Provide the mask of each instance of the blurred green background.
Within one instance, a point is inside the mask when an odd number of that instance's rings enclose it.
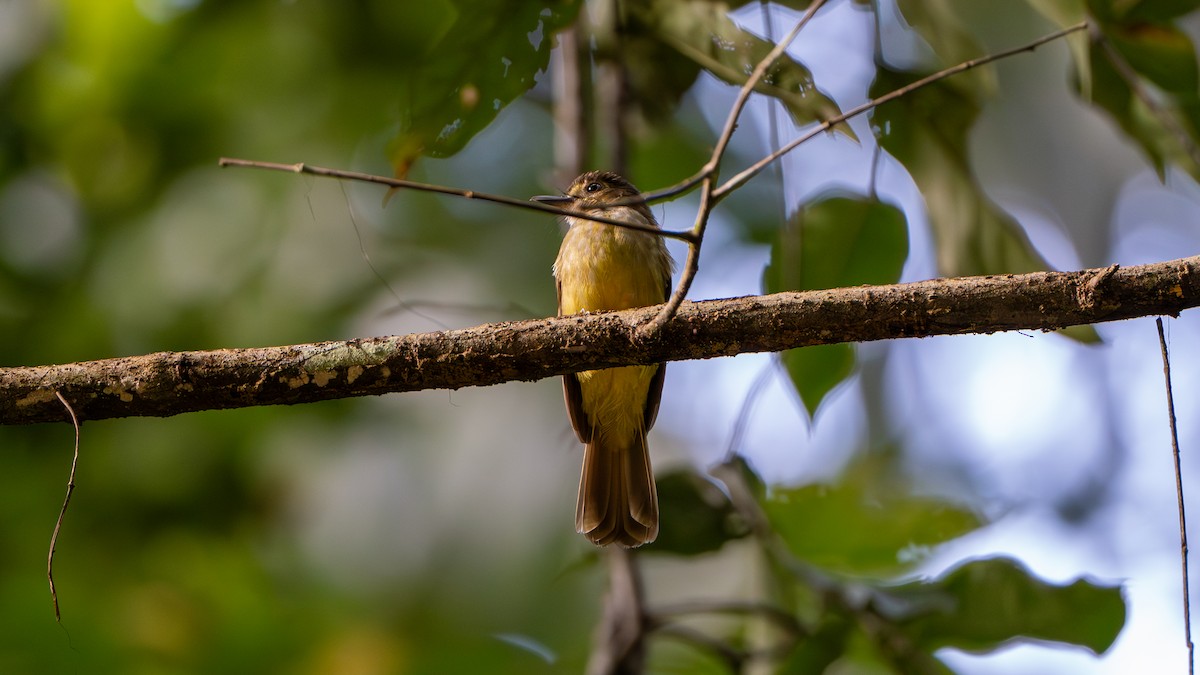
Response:
[[[294,176],[216,168],[221,155],[323,164],[390,173],[387,148],[416,99],[446,95],[428,87],[444,37],[426,29],[461,10],[450,3],[168,2],[7,2],[0,6],[0,360],[5,365],[61,362],[157,351],[296,343],[553,313],[553,291],[547,270],[558,245],[553,220],[406,193],[382,210],[383,192]],[[518,510],[485,527],[486,547],[463,522],[488,512],[429,474],[445,461],[486,472],[511,449],[501,429],[468,431],[472,439],[442,437],[446,403],[464,395],[441,392],[402,401],[352,401],[317,406],[86,423],[75,497],[59,541],[56,574],[64,622],[55,626],[43,573],[47,539],[65,487],[70,430],[55,426],[1,430],[0,672],[10,673],[89,672],[159,673],[206,672],[372,673],[501,670],[529,672],[541,659],[493,637],[498,633],[537,634],[569,662],[585,656],[602,580],[595,571],[568,571],[581,552],[569,527],[569,500],[561,500],[563,518]],[[545,112],[533,101],[507,112],[484,152],[435,169],[432,179],[520,196],[548,190],[539,177],[552,164]],[[548,410],[528,421],[503,493],[520,497],[530,490],[515,479],[550,483],[564,498],[575,478],[554,384],[514,385]],[[436,303],[420,315],[405,311],[363,258],[358,240],[399,297]],[[401,514],[380,512],[372,487],[404,507]],[[562,454],[560,473],[538,467],[536,457]],[[540,6],[511,17],[538,26]],[[372,462],[383,454],[391,472],[380,475]],[[476,473],[447,465],[460,480]]]

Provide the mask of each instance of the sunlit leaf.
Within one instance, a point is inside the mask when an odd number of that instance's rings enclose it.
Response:
[[[1039,580],[1014,559],[997,558],[969,562],[935,580],[915,582],[882,591],[874,604],[877,610],[900,624],[910,638],[927,649],[953,647],[970,651],[991,651],[1014,639],[1025,638],[1075,644],[1101,654],[1112,645],[1123,627],[1126,617],[1125,603],[1120,587],[1103,585],[1081,579],[1067,585],[1058,585]]]
[[[658,0],[647,3],[633,3],[628,7],[632,25],[629,29],[633,35],[649,35],[718,78],[731,84],[742,85],[754,68],[770,51],[774,45],[738,27],[728,16],[728,8],[725,4],[703,0]],[[818,89],[809,70],[786,54],[772,64],[755,90],[781,101],[797,125],[826,120],[841,113],[836,103]],[[639,72],[649,66],[652,73],[664,64],[668,72],[678,73],[666,92],[681,94],[694,80],[694,74],[674,60],[645,62],[638,58]],[[661,97],[665,90],[648,88],[656,83],[645,75],[635,72],[633,84],[640,93],[639,99]],[[836,128],[854,139],[854,132],[843,123]]]
[[[803,560],[835,572],[877,575],[890,575],[903,571],[922,558],[932,546],[962,535],[978,527],[981,521],[974,513],[935,499],[906,494],[896,484],[895,477],[883,473],[884,463],[865,458],[853,465],[835,485],[816,485],[772,491],[765,500],[764,507],[772,524],[795,556]]]
[[[903,213],[895,207],[873,199],[833,196],[819,199],[796,214],[786,228],[780,230],[772,247],[771,260],[764,273],[764,290],[769,293],[897,282],[907,255],[907,228]],[[780,356],[789,376],[810,414],[814,414],[826,394],[853,372],[855,351],[848,343],[808,347],[786,351]]]
[[[399,48],[407,60],[398,71],[400,102],[399,130],[388,149],[395,174],[403,176],[418,156],[445,157],[455,154],[494,119],[502,108],[534,86],[536,74],[546,69],[554,42],[553,34],[574,20],[580,4],[573,0],[545,4],[511,0],[440,0],[436,3],[405,3],[395,18],[408,42]]]

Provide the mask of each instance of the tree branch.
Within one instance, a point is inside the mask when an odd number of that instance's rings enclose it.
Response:
[[[55,394],[56,390],[71,401],[80,420],[135,416],[168,416],[191,411],[299,403],[396,392],[492,385],[515,380],[530,381],[582,370],[773,351],[818,344],[1014,330],[1045,330],[1153,315],[1171,314],[1200,305],[1200,255],[1178,260],[1130,267],[930,280],[906,284],[845,288],[683,303],[677,315],[653,335],[638,339],[635,328],[658,314],[661,305],[622,311],[492,324],[458,330],[276,347],[153,354],[61,365],[0,368],[0,425],[69,421]]]
[[[886,103],[941,80],[977,67],[1021,53],[1034,51],[1040,46],[1087,28],[1089,24],[1085,21],[1041,37],[1023,45],[966,61],[932,74],[880,96],[824,121],[782,147],[777,149],[740,172],[712,191],[714,200],[719,202],[759,173],[767,166],[819,134]],[[646,199],[653,202],[661,193],[654,193]]]
[[[707,163],[700,170],[701,198],[695,221],[691,231],[692,239],[688,241],[688,252],[679,281],[665,304],[653,320],[643,325],[639,333],[644,337],[660,329],[678,310],[690,289],[699,268],[699,256],[709,218],[718,201],[713,195],[719,175],[721,162],[737,127],[738,120],[745,107],[754,88],[761,82],[767,71],[783,53],[827,0],[814,0],[789,33],[772,48],[765,57],[760,60],[741,88],[727,116],[726,122]]]
[[[569,211],[540,202],[497,195],[464,189],[358,172],[309,165],[302,162],[291,164],[223,157],[218,160],[218,167],[238,167],[306,174],[330,178],[383,185],[395,189],[406,189],[450,195],[472,200],[486,201],[516,208],[584,219],[688,242],[692,241],[694,237],[690,231],[678,231],[664,230],[657,227],[610,218],[598,214]]]

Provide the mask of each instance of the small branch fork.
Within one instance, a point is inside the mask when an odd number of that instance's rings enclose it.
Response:
[[[736,123],[750,93],[767,68],[784,50],[823,3],[815,1],[793,29],[759,65],[743,87],[731,111],[710,161],[696,174],[675,186],[646,195],[647,202],[670,198],[691,191],[698,183],[701,187],[701,205],[692,231],[696,240],[689,243],[689,253],[680,282],[667,305],[647,329],[654,330],[671,317],[687,293],[698,269],[698,255],[709,213],[719,202],[774,162],[817,135],[883,104],[956,74],[1014,55],[1033,50],[1042,45],[1087,28],[1086,21],[1039,38],[1027,44],[961,63],[933,74],[823,121],[811,130],[766,156],[716,188],[718,165],[736,127]]]
[[[815,0],[791,30],[757,65],[740,90],[708,162],[693,176],[671,187],[649,193],[644,196],[647,203],[671,199],[701,187],[700,204],[693,227],[683,231],[665,230],[590,214],[568,212],[546,204],[457,188],[369,174],[313,166],[302,163],[292,164],[225,158],[218,160],[221,167],[244,167],[291,172],[377,184],[389,187],[431,192],[491,202],[511,207],[585,219],[683,241],[689,246],[680,281],[668,301],[656,316],[640,324],[639,335],[644,338],[658,331],[679,309],[698,271],[700,249],[709,216],[718,203],[774,162],[812,138],[883,104],[956,74],[1020,53],[1032,51],[1047,43],[1088,28],[1086,21],[1044,36],[1023,45],[958,64],[871,100],[822,122],[786,145],[772,152],[718,186],[720,165],[750,95],[767,71],[827,0]]]
[[[719,176],[720,164],[736,129],[738,120],[748,102],[750,96],[769,68],[786,50],[806,25],[825,4],[826,0],[816,0],[810,4],[807,10],[792,29],[756,66],[740,90],[731,109],[709,160],[694,178],[700,185],[701,191],[699,209],[691,232],[693,239],[688,242],[688,252],[680,280],[670,298],[654,320],[642,326],[639,332],[644,336],[654,333],[673,317],[686,296],[698,271],[700,250],[709,217],[719,200],[714,193]]]

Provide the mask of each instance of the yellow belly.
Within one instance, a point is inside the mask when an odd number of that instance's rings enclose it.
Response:
[[[585,311],[616,310],[665,303],[665,286],[669,281],[670,263],[660,238],[650,234],[594,223],[572,225],[565,237],[554,267],[560,288],[560,314],[567,315]]]
[[[583,408],[588,414],[597,433],[617,446],[613,449],[627,449],[627,443],[638,437],[643,430],[645,405],[649,383],[658,367],[654,366],[633,366],[581,372],[577,374],[579,380]]]
[[[559,314],[566,315],[587,311],[617,310],[665,303],[671,263],[660,238],[650,234],[600,224],[583,222],[574,224],[565,236],[554,270],[560,290]],[[625,367],[578,373],[583,407],[598,432],[616,443],[624,445],[643,431],[644,412],[649,384],[659,365]]]

